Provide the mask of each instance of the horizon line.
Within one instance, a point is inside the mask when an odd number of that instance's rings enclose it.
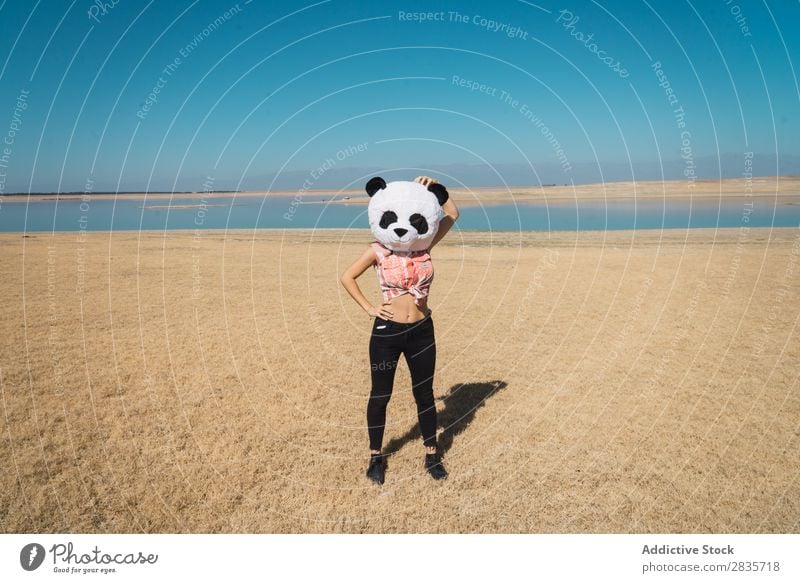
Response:
[[[270,190],[248,189],[194,190],[157,190],[83,191],[23,191],[4,193],[0,193],[0,198],[8,196],[47,195],[85,195],[83,196],[118,194],[211,194],[242,193],[293,193],[297,192],[308,193],[361,192],[362,188],[346,189],[325,188],[317,189],[307,189],[302,187],[295,189],[274,189]],[[788,173],[790,174],[771,174],[731,177],[697,177],[693,180],[672,178],[668,179],[614,180],[595,182],[578,182],[534,184],[510,186],[500,184],[493,186],[469,186],[451,187],[450,190],[455,191],[467,189],[481,190],[503,188],[539,188],[573,186],[588,186],[627,183],[672,183],[706,181],[732,181],[751,180],[761,178],[800,178],[800,174]]]

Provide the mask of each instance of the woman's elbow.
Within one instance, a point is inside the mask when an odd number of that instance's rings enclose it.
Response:
[[[459,211],[455,204],[451,200],[446,203],[446,208],[443,209],[447,215],[451,217],[454,223],[458,219],[459,215]]]

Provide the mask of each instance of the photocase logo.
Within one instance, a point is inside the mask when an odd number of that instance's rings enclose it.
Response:
[[[28,571],[32,571],[38,568],[43,562],[45,558],[45,550],[43,546],[37,543],[29,543],[23,547],[20,553],[20,561],[22,568]]]

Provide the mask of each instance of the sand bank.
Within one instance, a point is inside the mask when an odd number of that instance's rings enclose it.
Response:
[[[621,200],[634,198],[644,200],[678,200],[693,199],[705,201],[726,200],[736,200],[754,197],[767,197],[794,204],[800,204],[800,177],[792,176],[756,177],[749,179],[647,181],[627,182],[612,182],[582,185],[555,185],[501,188],[460,188],[448,184],[449,191],[456,204],[466,206],[535,202],[559,203],[580,200]],[[299,203],[318,204],[349,204],[366,205],[369,199],[363,189],[351,190],[251,191],[235,193],[147,193],[146,200],[180,200],[201,198],[209,202],[219,198],[270,196],[297,199]],[[56,197],[51,194],[14,197],[6,197],[5,201],[14,202],[50,200],[79,201],[82,194],[67,194]],[[91,199],[144,198],[143,193],[123,193],[119,194],[91,194]]]

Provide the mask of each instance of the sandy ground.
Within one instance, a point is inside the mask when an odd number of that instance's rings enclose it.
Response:
[[[450,194],[457,205],[466,206],[535,202],[559,203],[580,200],[611,200],[632,198],[654,200],[698,199],[714,201],[753,198],[771,198],[783,203],[800,204],[800,176],[774,176],[732,179],[614,182],[580,185],[557,185],[499,188],[462,188],[452,185],[447,185]],[[148,193],[145,198],[149,201],[168,201],[175,209],[181,200],[199,198],[209,201],[222,197],[261,197],[265,196],[295,198],[301,203],[317,204],[330,203],[366,205],[370,199],[361,188],[353,190],[328,191],[322,190],[280,191],[250,191],[235,193]],[[16,202],[54,200],[59,197],[52,195],[8,196],[3,202]],[[144,198],[143,193],[123,193],[119,194],[90,194],[91,199]],[[60,195],[61,200],[81,201],[81,194]],[[166,208],[162,206],[151,206],[147,208]],[[184,205],[176,208],[193,208]]]
[[[384,443],[393,453],[383,488],[365,478],[368,446],[365,413],[369,384],[367,345],[371,322],[339,285],[338,276],[370,240],[367,230],[50,234],[0,234],[0,288],[4,302],[0,344],[0,531],[8,532],[797,532],[800,521],[800,341],[800,229],[727,229],[561,233],[452,233],[433,253],[437,272],[430,299],[439,347],[435,388],[448,481],[434,482],[422,471],[423,454],[407,368],[401,360]],[[371,299],[380,297],[373,272],[358,280]]]

